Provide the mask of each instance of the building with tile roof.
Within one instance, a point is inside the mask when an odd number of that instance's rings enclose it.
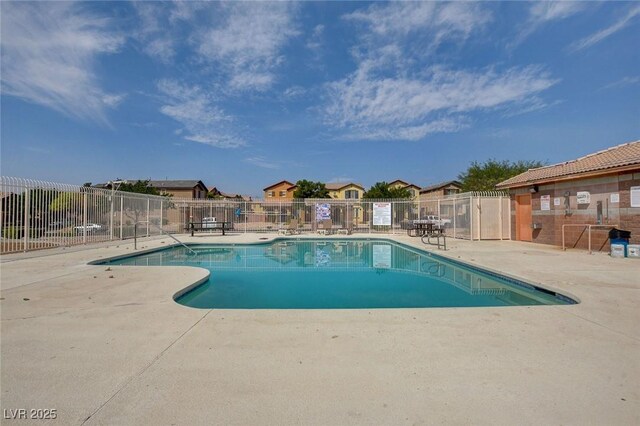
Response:
[[[543,184],[549,182],[556,182],[591,177],[637,169],[640,164],[640,141],[635,141],[613,147],[570,161],[528,170],[497,185],[497,189],[508,188],[513,188],[536,184]]]
[[[462,188],[462,183],[456,180],[452,180],[448,181],[442,182],[424,187],[420,191],[420,198],[440,198],[445,196],[454,195],[460,193]]]
[[[421,189],[418,185],[413,184],[399,179],[396,179],[388,184],[388,188],[401,188],[405,189],[409,192],[411,200],[414,200],[419,197]]]
[[[159,189],[163,192],[175,198],[190,199],[205,199],[208,191],[207,186],[200,180],[149,180],[149,185]],[[94,187],[111,189],[111,182],[93,185]],[[134,183],[138,181],[144,181],[147,179],[128,179],[120,181],[125,182]]]
[[[293,193],[297,187],[295,184],[285,180],[282,180],[278,182],[268,186],[263,189],[264,194],[264,198],[266,201],[273,200],[289,200],[293,199]]]
[[[588,225],[591,225],[591,249],[596,250],[609,250],[608,232],[613,226],[631,232],[631,243],[640,244],[640,140],[622,144],[569,161],[529,170],[498,184],[496,188],[508,190],[511,196],[512,228],[515,239],[547,244],[562,245],[563,226],[566,246],[570,248],[587,248],[589,243]]]

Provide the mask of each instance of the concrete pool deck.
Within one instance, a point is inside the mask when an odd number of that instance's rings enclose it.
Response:
[[[182,306],[171,300],[174,293],[207,276],[207,270],[178,267],[92,266],[89,261],[133,252],[133,243],[124,242],[1,256],[1,405],[4,425],[11,410],[57,409],[57,424],[333,424],[640,424],[640,259],[614,259],[609,256],[512,241],[449,241],[448,256],[550,287],[581,299],[579,305],[523,307],[354,310],[200,310]],[[184,237],[185,242],[239,243],[258,242],[259,234]],[[143,248],[164,247],[174,242],[167,238],[138,243]],[[392,240],[424,248],[416,237],[388,236]],[[15,424],[29,424],[35,420],[16,420]]]

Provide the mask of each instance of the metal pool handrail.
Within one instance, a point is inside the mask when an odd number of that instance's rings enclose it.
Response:
[[[146,223],[150,225],[154,226],[159,229],[161,233],[168,236],[178,243],[179,244],[186,248],[192,254],[196,254],[196,252],[185,244],[172,235],[166,232],[158,226],[154,224],[147,221],[140,221],[134,223],[134,250],[137,250],[137,225],[140,223]]]
[[[588,231],[588,253],[592,255],[591,242],[591,229],[600,227],[601,228],[614,228],[620,226],[617,224],[609,224],[605,225],[593,224],[562,224],[562,247],[563,251],[566,251],[565,242],[565,226],[572,226],[587,227]]]

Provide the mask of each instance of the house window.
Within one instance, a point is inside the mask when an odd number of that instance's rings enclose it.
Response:
[[[445,189],[444,191],[444,195],[452,195],[458,193],[458,190],[456,189]]]
[[[416,193],[415,195],[415,190],[411,189],[407,191],[409,192],[411,198],[415,197]]]
[[[280,197],[286,197],[287,191],[285,190],[279,192]]]
[[[268,192],[267,196],[270,197],[274,197],[275,193],[275,191],[268,191]]]
[[[348,199],[358,199],[359,197],[359,191],[355,190],[346,190],[345,193],[345,198]]]

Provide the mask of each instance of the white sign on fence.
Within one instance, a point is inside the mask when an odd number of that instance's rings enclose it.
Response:
[[[561,198],[559,197],[555,197],[554,200],[554,206],[560,206],[561,204]]]
[[[331,208],[329,204],[324,203],[322,204],[316,204],[316,221],[319,222],[331,219]]]
[[[373,203],[373,225],[391,226],[391,203]]]
[[[610,196],[610,202],[613,203],[619,203],[619,193],[611,193]]]
[[[391,268],[391,245],[385,244],[374,244],[372,248],[373,258],[373,267],[380,269],[387,269]]]

